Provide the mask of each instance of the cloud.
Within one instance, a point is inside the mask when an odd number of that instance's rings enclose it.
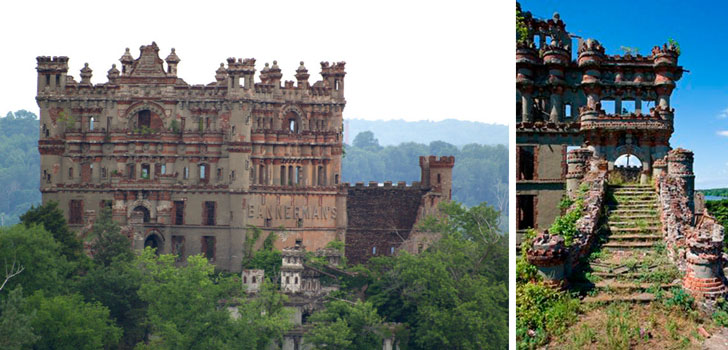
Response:
[[[717,135],[722,136],[728,137],[728,130],[724,130],[720,131],[717,131]]]
[[[719,119],[724,119],[728,118],[728,108],[727,108],[723,110],[722,110],[717,117]]]

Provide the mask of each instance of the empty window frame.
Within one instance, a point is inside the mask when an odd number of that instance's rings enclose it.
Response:
[[[517,146],[518,154],[518,180],[533,180],[535,171],[535,159],[534,155],[535,151],[535,146]]]
[[[215,221],[216,217],[216,202],[212,201],[205,201],[203,205],[204,205],[203,212],[203,225],[212,226],[216,225]]]
[[[174,201],[174,224],[177,225],[183,225],[184,223],[184,216],[185,202],[183,201]]]
[[[69,201],[69,218],[68,223],[74,225],[82,224],[83,218],[82,219],[83,207],[83,201],[75,199]]]

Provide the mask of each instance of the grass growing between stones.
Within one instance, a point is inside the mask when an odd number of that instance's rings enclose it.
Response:
[[[718,327],[710,320],[703,322],[695,313],[685,312],[683,308],[675,305],[667,306],[662,303],[639,304],[621,303],[614,303],[606,305],[598,305],[584,311],[576,323],[572,326],[561,336],[553,339],[547,348],[560,349],[602,349],[611,350],[634,349],[699,349],[704,339],[698,332],[698,327],[703,327],[710,333]]]

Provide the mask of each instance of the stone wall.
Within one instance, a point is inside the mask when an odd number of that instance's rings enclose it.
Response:
[[[346,256],[349,264],[363,263],[373,256],[378,255],[394,255],[400,245],[407,240],[418,217],[418,213],[424,197],[428,190],[416,183],[409,187],[402,183],[395,186],[380,186],[376,183],[370,183],[369,186],[358,184],[348,189],[347,206],[348,225],[346,240]]]
[[[683,279],[683,287],[700,300],[703,307],[711,308],[715,300],[728,292],[727,282],[723,272],[723,263],[722,254],[724,234],[724,228],[704,208],[702,213],[694,213],[694,192],[693,155],[690,151],[678,148],[669,152],[665,158],[657,161],[653,166],[656,176],[655,186],[658,192],[660,218],[668,254],[672,260],[685,275]]]
[[[537,267],[544,280],[548,284],[556,286],[564,286],[567,282],[568,277],[577,265],[582,257],[588,255],[598,233],[600,220],[606,192],[607,176],[607,164],[605,160],[592,158],[588,163],[588,167],[583,167],[583,179],[581,183],[587,185],[588,189],[583,195],[583,207],[582,216],[576,223],[577,233],[571,245],[567,247],[562,236],[549,234],[546,230],[535,237],[530,248],[526,252],[526,256],[529,262]],[[575,210],[578,204],[575,203],[568,211]]]

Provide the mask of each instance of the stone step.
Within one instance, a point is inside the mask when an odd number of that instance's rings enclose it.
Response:
[[[654,209],[646,208],[638,207],[640,208],[625,208],[610,210],[609,213],[610,215],[627,214],[638,214],[656,216],[656,213]]]
[[[643,228],[639,227],[631,226],[623,227],[625,226],[614,226],[610,223],[609,227],[612,234],[619,232],[630,232],[634,233],[655,232],[661,232],[661,226],[648,226]]]
[[[641,210],[657,210],[659,204],[655,203],[646,203],[644,204],[607,204],[607,207],[612,210],[630,210],[634,209]]]
[[[613,280],[603,280],[596,283],[595,287],[602,289],[617,290],[645,290],[657,286],[661,289],[668,289],[679,286],[681,285],[677,283],[658,284],[653,283],[637,282],[632,282]]]
[[[638,191],[631,190],[627,191],[612,191],[611,194],[615,196],[631,197],[640,196],[656,196],[656,193],[653,191]]]
[[[642,220],[647,221],[651,220],[657,222],[659,221],[659,217],[655,214],[656,215],[648,214],[636,214],[618,215],[610,213],[608,217],[610,221],[614,220],[616,223],[618,219],[620,223],[624,221],[622,220],[634,221],[634,222]]]
[[[631,183],[627,183],[629,184],[613,185],[608,185],[609,188],[634,188],[632,187],[641,188],[653,188],[653,186],[649,184],[643,184]]]
[[[613,234],[609,236],[609,241],[657,241],[662,240],[662,235],[646,234],[623,234],[617,235]]]
[[[655,246],[657,242],[619,242],[609,241],[602,245],[603,248],[607,248],[611,250],[618,249],[638,249],[651,248]]]
[[[600,303],[623,302],[642,303],[647,302],[651,302],[657,299],[656,298],[655,295],[650,293],[636,293],[623,295],[623,294],[612,295],[601,293],[595,296],[588,296],[581,300],[585,303]],[[671,297],[671,293],[667,292],[665,294],[668,298]]]

